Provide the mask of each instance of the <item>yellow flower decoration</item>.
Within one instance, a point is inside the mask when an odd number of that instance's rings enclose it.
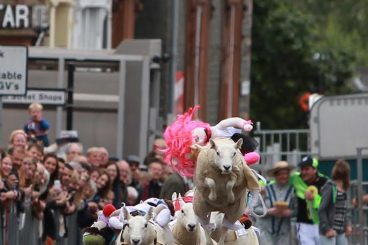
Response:
[[[318,190],[316,186],[312,185],[308,187],[306,191],[306,192],[310,192],[312,194],[313,200],[316,196],[317,194],[318,196]]]

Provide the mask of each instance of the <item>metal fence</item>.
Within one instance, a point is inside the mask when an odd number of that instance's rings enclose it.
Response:
[[[363,171],[363,153],[368,151],[368,147],[357,148],[357,162],[356,160],[357,168],[357,180],[352,181],[352,183],[349,194],[348,200],[356,199],[356,205],[354,206],[350,205],[351,215],[352,215],[353,235],[350,239],[350,244],[359,245],[368,245],[368,206],[364,204],[362,199],[363,195],[368,194],[368,182],[363,181],[364,172]]]
[[[271,168],[273,163],[283,160],[288,161],[289,164],[293,166],[297,165],[303,155],[311,154],[310,149],[310,133],[309,129],[298,129],[276,130],[267,130],[261,129],[261,125],[258,121],[254,132],[254,136],[259,143],[258,151],[260,152],[261,158],[260,162],[261,170],[266,170]]]
[[[295,167],[304,155],[318,155],[312,152],[311,153],[310,140],[310,130],[308,129],[267,130],[261,129],[259,121],[254,132],[254,136],[259,143],[258,152],[259,150],[261,157],[260,164],[257,169],[263,173],[268,169],[272,168],[272,164],[283,159],[291,165]],[[368,245],[368,206],[363,204],[361,198],[364,194],[368,194],[368,182],[363,182],[363,156],[366,156],[362,153],[368,152],[368,147],[357,148],[356,161],[357,179],[352,181],[352,185],[348,194],[348,206],[349,214],[352,218],[353,230],[353,235],[349,239],[349,244],[360,245]],[[352,206],[351,199],[356,198],[357,202],[356,206]]]
[[[43,228],[43,221],[34,217],[30,206],[24,208],[24,212],[19,212],[15,203],[13,203],[7,208],[0,206],[0,220],[1,224],[0,235],[0,245],[21,245],[25,244],[34,245],[41,245],[46,243],[42,240]],[[65,221],[66,232],[64,236],[60,236],[59,233],[55,242],[56,245],[81,245],[82,241],[81,232],[77,223],[77,213],[67,216],[63,216],[56,210],[53,216],[57,217],[55,226],[60,228],[62,224],[58,221],[61,220]],[[61,217],[64,219],[59,219]]]

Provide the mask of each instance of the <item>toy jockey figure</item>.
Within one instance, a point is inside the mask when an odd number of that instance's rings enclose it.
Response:
[[[258,162],[259,158],[259,154],[254,151],[257,146],[257,142],[252,138],[241,133],[242,130],[248,132],[253,129],[252,122],[237,117],[225,119],[216,125],[211,127],[208,123],[192,119],[195,112],[198,110],[199,106],[195,106],[182,115],[178,116],[176,121],[166,128],[164,136],[167,146],[165,159],[167,163],[171,164],[174,170],[187,177],[192,177],[194,173],[196,157],[191,147],[195,144],[203,146],[207,144],[211,138],[222,137],[232,138],[236,142],[239,138],[243,138],[243,143],[241,150],[248,165]]]

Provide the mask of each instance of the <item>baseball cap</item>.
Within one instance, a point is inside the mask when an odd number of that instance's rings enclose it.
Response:
[[[312,156],[304,156],[298,166],[302,168],[302,167],[309,166],[314,167],[312,168],[317,168],[319,163],[318,164],[318,160],[315,158],[310,157]]]
[[[138,165],[140,164],[140,160],[138,156],[136,155],[129,155],[126,157],[126,161],[130,164],[134,164]]]

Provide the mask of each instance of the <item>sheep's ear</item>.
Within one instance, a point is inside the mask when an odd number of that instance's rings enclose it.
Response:
[[[235,143],[234,147],[237,149],[241,149],[243,143],[243,139],[241,138]]]
[[[127,208],[124,206],[123,209],[124,218],[127,220],[130,220],[131,216]]]
[[[175,192],[173,192],[172,197],[172,199],[170,199],[174,202],[177,198],[177,193]]]
[[[145,217],[147,221],[151,219],[153,216],[153,207],[150,207],[145,216]]]
[[[110,214],[110,217],[117,216],[119,216],[120,212],[119,208],[118,210],[116,210]]]
[[[185,203],[180,193],[179,192],[178,201],[179,199],[180,208],[182,209]]]
[[[205,148],[205,147],[198,144],[194,144],[190,146],[191,149],[195,151],[199,151],[198,152]]]
[[[209,139],[211,140],[209,141],[212,149],[213,149],[217,151],[217,146],[213,139]]]

